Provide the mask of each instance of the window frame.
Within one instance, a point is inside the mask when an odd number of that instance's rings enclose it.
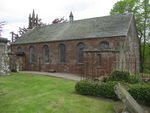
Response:
[[[110,43],[107,41],[101,41],[99,45],[100,47],[100,49],[110,49]]]
[[[48,45],[44,45],[42,49],[42,55],[43,59],[42,57],[43,63],[47,64],[45,63],[49,63],[50,59],[50,54],[49,56],[50,52],[49,47]],[[46,51],[46,49],[47,49],[47,50]],[[46,57],[47,57],[47,58],[46,59]]]
[[[20,46],[18,47],[17,48],[17,52],[22,52],[22,48]]]
[[[59,44],[58,48],[59,54],[59,63],[65,63],[66,61],[66,48],[65,44]]]
[[[30,46],[29,49],[29,62],[32,63],[36,62],[36,50],[34,46]],[[32,56],[31,57],[31,55],[32,55]],[[33,59],[33,57],[34,57],[34,58]]]
[[[79,42],[77,45],[77,49],[76,47],[77,51],[77,63],[79,64],[83,64],[84,58],[84,50],[86,47],[84,43],[83,42]]]

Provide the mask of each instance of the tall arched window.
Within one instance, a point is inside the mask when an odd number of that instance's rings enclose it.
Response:
[[[109,43],[107,41],[103,41],[101,42],[100,43],[100,48],[103,49],[109,49]]]
[[[22,48],[21,47],[17,47],[17,52],[22,52]]]
[[[83,51],[85,48],[85,47],[84,43],[79,43],[77,46],[77,57],[78,63],[83,63]]]
[[[45,63],[49,62],[49,47],[46,45],[44,45],[43,48],[43,62]]]
[[[36,60],[36,52],[34,46],[31,46],[29,49],[29,59],[30,63],[37,61]]]
[[[63,63],[64,61],[65,63],[65,56],[66,48],[64,44],[60,44],[59,47],[59,61]]]

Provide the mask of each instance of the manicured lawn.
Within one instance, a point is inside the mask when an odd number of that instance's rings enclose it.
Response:
[[[56,78],[49,77],[45,76],[37,76],[29,74],[25,74],[13,73],[12,76],[0,76],[0,113],[114,113],[113,107],[113,103],[110,101],[102,99],[84,96],[82,95],[76,94],[74,88],[75,82],[73,81]]]

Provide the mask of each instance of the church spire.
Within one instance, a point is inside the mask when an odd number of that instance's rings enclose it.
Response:
[[[73,20],[73,14],[71,10],[69,18],[70,22],[73,22],[74,18]]]
[[[32,14],[29,14],[29,27],[27,28],[32,29],[34,27],[38,26],[38,17],[37,13],[35,17],[35,13],[34,8]]]

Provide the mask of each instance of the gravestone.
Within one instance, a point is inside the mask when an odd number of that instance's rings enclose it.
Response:
[[[9,62],[9,58],[7,52],[7,44],[8,40],[5,38],[0,38],[0,75],[10,75]]]
[[[114,89],[116,94],[121,101],[122,101],[125,106],[125,108],[123,112],[121,113],[147,113],[149,112],[145,111],[144,110],[136,101],[128,92],[129,91],[125,91],[127,90],[119,83],[120,84],[115,85]]]

